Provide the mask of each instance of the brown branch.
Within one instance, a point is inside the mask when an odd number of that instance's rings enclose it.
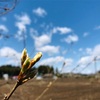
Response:
[[[9,94],[5,96],[3,100],[9,100],[9,99],[17,88],[20,84],[20,82],[18,80],[15,85],[12,89]]]
[[[4,10],[1,12],[0,11],[0,16],[5,14],[9,12],[14,9],[18,1],[19,0],[14,0],[14,2],[11,8],[5,7],[0,7],[0,9]],[[6,2],[5,0],[4,2]]]

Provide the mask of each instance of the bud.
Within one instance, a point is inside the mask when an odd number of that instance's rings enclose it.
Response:
[[[38,52],[32,60],[35,62],[39,61],[42,56],[42,53],[40,52]]]
[[[26,82],[31,79],[36,75],[37,71],[32,71],[31,69],[34,64],[38,61],[40,61],[38,60],[42,57],[42,53],[41,52],[37,53],[33,59],[31,61],[30,58],[28,56],[27,51],[25,48],[22,53],[21,60],[21,67],[22,65],[20,72],[18,76],[18,80],[20,83],[21,84],[25,83]]]
[[[42,53],[40,52],[39,51],[31,61],[31,66],[28,67],[29,70],[37,61],[39,61],[42,56]]]
[[[22,66],[21,72],[24,73],[25,73],[27,69],[30,64],[30,59],[31,58],[27,57]]]
[[[25,48],[22,52],[21,59],[21,64],[22,66],[27,57],[27,50]]]

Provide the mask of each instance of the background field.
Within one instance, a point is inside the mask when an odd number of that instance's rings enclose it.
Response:
[[[100,81],[99,79],[89,78],[59,78],[58,80],[54,82],[48,90],[40,99],[41,100],[100,100]],[[34,80],[31,80],[18,88],[17,89],[10,99],[11,100],[38,100],[36,99],[44,90],[45,89],[46,89],[49,83],[53,81],[52,79],[48,79],[38,80],[32,79]],[[14,85],[15,81],[9,81],[9,83],[4,82],[6,81],[0,80],[0,100],[4,97],[4,94],[9,92]]]

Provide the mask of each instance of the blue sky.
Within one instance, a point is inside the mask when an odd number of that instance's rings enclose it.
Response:
[[[31,1],[25,0],[22,1],[20,0],[14,10],[4,15],[0,16],[0,28],[2,35],[0,35],[0,65],[8,64],[19,65],[20,65],[20,56],[24,46],[23,36],[25,36],[25,38],[26,48],[30,56],[33,57],[37,52],[42,51],[43,55],[42,59],[37,63],[37,66],[43,64],[53,66],[59,69],[60,71],[63,63],[64,62],[66,63],[64,69],[63,67],[63,72],[70,72],[78,65],[80,66],[73,72],[79,72],[90,63],[90,64],[86,69],[81,72],[84,73],[93,73],[95,72],[94,63],[94,58],[96,57],[97,70],[100,70],[100,60],[99,62],[100,56],[100,1],[98,0],[29,0]],[[5,36],[9,36],[9,38],[5,38]]]

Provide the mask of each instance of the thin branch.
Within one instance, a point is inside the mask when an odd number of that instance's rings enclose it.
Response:
[[[18,1],[19,0],[14,0],[11,8],[10,7],[6,7],[2,6],[4,7],[0,6],[0,9],[3,11],[0,12],[0,16],[5,14],[9,12],[14,9]],[[5,1],[0,1],[1,2],[7,2]]]
[[[15,85],[12,89],[10,93],[9,94],[5,96],[3,100],[9,100],[9,99],[17,88],[20,84],[20,82],[18,80]]]

